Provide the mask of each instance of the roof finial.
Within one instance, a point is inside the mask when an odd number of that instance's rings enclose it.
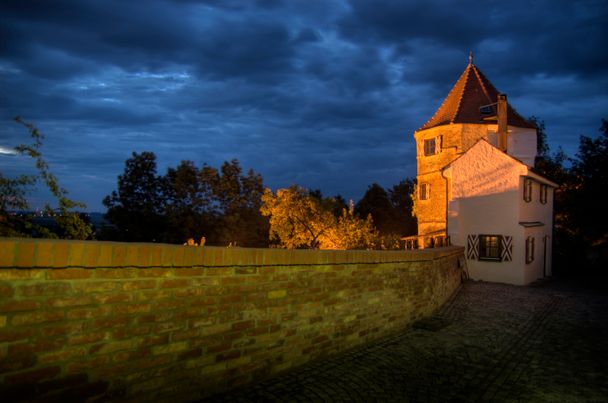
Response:
[[[470,50],[469,55],[469,64],[471,64],[472,66],[473,62],[473,54],[472,50]]]

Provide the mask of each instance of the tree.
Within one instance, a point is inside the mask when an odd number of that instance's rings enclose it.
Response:
[[[292,249],[297,248],[320,248],[320,238],[335,225],[335,218],[331,211],[324,208],[318,198],[310,196],[306,190],[294,184],[291,188],[277,190],[276,195],[269,189],[265,189],[262,199],[261,214],[270,217],[270,239],[283,247]]]
[[[163,182],[165,195],[165,212],[167,223],[167,233],[162,237],[164,241],[172,243],[181,243],[190,238],[199,239],[204,236],[208,237],[216,220],[216,212],[213,205],[213,190],[210,184],[204,180],[200,170],[196,167],[192,161],[182,161],[177,168],[168,168]]]
[[[123,174],[118,176],[118,190],[105,197],[103,203],[108,209],[106,216],[108,220],[116,226],[117,231],[111,235],[115,239],[123,241],[157,241],[162,240],[166,224],[164,214],[166,203],[164,192],[164,178],[157,176],[156,159],[155,153],[149,152],[143,152],[139,154],[133,152],[132,157],[126,160]]]
[[[20,216],[16,216],[9,213],[12,210],[28,210],[28,205],[26,195],[28,190],[36,181],[35,177],[28,175],[21,175],[15,179],[6,178],[0,172],[0,236],[13,237],[18,237],[27,236],[31,231],[32,226],[30,221]]]
[[[349,209],[343,209],[340,217],[336,218],[332,211],[336,202],[334,198],[324,199],[320,192],[310,192],[298,186],[294,185],[287,189],[280,189],[274,194],[270,189],[266,189],[262,198],[263,203],[261,209],[262,214],[270,217],[270,232],[271,240],[283,247],[288,248],[352,249],[367,249],[375,247],[377,243],[377,233],[370,215],[364,221],[356,216],[351,202]]]
[[[399,224],[397,233],[402,236],[416,235],[417,231],[417,219],[412,215],[413,207],[413,202],[412,195],[415,191],[415,179],[411,178],[407,178],[394,185],[389,191],[389,199],[393,207],[394,215],[394,221]]]
[[[581,267],[581,263],[602,268],[607,259],[606,252],[608,240],[608,221],[605,210],[603,197],[605,184],[608,179],[608,123],[603,118],[599,136],[595,139],[585,136],[580,137],[579,148],[575,158],[568,158],[560,147],[556,153],[551,153],[547,141],[544,122],[532,116],[531,120],[537,124],[537,156],[535,162],[535,170],[559,185],[554,194],[554,220],[555,224],[554,239],[554,264],[557,271],[572,271],[574,267]]]
[[[356,205],[355,211],[359,217],[364,218],[371,214],[374,222],[381,236],[391,236],[391,238],[415,234],[417,229],[416,220],[412,215],[413,202],[411,195],[414,190],[414,180],[409,178],[393,186],[388,192],[377,183],[370,185],[363,197]]]
[[[43,157],[40,150],[44,137],[37,128],[30,123],[25,122],[21,117],[16,117],[15,121],[26,128],[34,142],[30,144],[21,144],[15,147],[16,152],[21,155],[26,155],[34,159],[38,175],[22,175],[14,179],[6,178],[0,173],[0,235],[7,236],[30,236],[35,235],[54,238],[59,237],[69,239],[87,239],[91,237],[93,232],[92,226],[82,218],[80,214],[71,210],[78,208],[86,208],[86,204],[67,198],[68,191],[60,186],[57,177],[50,172],[49,165]],[[28,187],[32,186],[39,178],[58,201],[58,215],[55,219],[57,226],[55,231],[31,224],[30,217],[22,218],[9,216],[8,209],[27,209],[28,205],[25,197]],[[51,207],[47,204],[44,210],[51,211]]]
[[[393,207],[390,202],[388,194],[384,188],[376,183],[372,183],[368,188],[362,199],[356,204],[355,211],[359,217],[364,218],[371,214],[372,217],[377,229],[382,233],[389,233],[393,232],[394,223],[393,220]]]
[[[608,242],[608,216],[605,211],[605,201],[606,185],[608,181],[608,121],[602,118],[602,125],[600,129],[600,135],[595,139],[581,135],[578,153],[573,161],[571,170],[574,182],[569,191],[576,203],[571,203],[571,219],[569,224],[583,237],[588,244],[604,243]]]
[[[335,226],[328,231],[326,235],[321,238],[321,249],[371,249],[379,246],[379,235],[377,229],[375,228],[371,214],[364,220],[354,214],[354,207],[351,201],[348,209],[343,209],[341,215],[338,219]]]
[[[219,171],[214,170],[207,167],[204,175],[213,190],[219,214],[219,218],[216,228],[213,241],[221,245],[231,245],[262,247],[268,246],[268,220],[261,214],[260,210],[264,189],[262,176],[250,170],[244,176],[238,160],[234,159],[230,162],[224,162]]]
[[[567,182],[569,173],[564,164],[568,159],[561,147],[558,148],[557,152],[551,153],[547,140],[547,136],[545,124],[543,120],[535,116],[533,116],[528,119],[535,124],[537,128],[537,154],[535,158],[535,168],[537,172],[551,180],[557,182],[558,184]]]
[[[537,157],[545,157],[549,155],[549,146],[547,141],[547,137],[545,124],[543,120],[535,116],[531,116],[528,120],[536,126],[537,130],[536,132],[537,138],[536,146],[537,150]]]

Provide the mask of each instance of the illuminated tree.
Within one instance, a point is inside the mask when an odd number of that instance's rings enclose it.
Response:
[[[286,248],[354,249],[368,249],[376,246],[377,234],[370,215],[365,221],[354,215],[352,202],[348,210],[343,208],[341,216],[337,219],[332,211],[335,203],[328,199],[324,199],[315,191],[312,195],[304,189],[295,185],[287,189],[280,189],[274,194],[270,189],[266,189],[262,198],[261,213],[270,217],[270,232],[271,240]]]
[[[276,195],[269,189],[265,189],[262,199],[261,214],[270,217],[270,239],[285,248],[320,248],[321,238],[327,235],[328,231],[336,226],[336,219],[330,210],[323,207],[321,202],[318,198],[310,196],[306,190],[294,184],[291,188],[277,190]]]
[[[371,249],[379,246],[379,236],[370,213],[364,221],[354,214],[354,208],[351,201],[348,209],[343,209],[342,214],[338,219],[336,225],[329,230],[321,239],[321,249]]]

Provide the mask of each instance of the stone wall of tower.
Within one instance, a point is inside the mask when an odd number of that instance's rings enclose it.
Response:
[[[425,235],[445,230],[446,226],[447,203],[448,197],[448,188],[446,180],[442,175],[443,168],[475,144],[478,140],[484,138],[492,143],[496,140],[491,135],[497,131],[492,131],[492,125],[480,124],[450,124],[419,131],[414,134],[417,147],[417,181],[419,189],[423,183],[429,184],[431,189],[429,200],[422,200],[418,197],[416,212],[418,223],[418,235]],[[439,153],[429,156],[424,156],[424,141],[442,136],[442,147]]]

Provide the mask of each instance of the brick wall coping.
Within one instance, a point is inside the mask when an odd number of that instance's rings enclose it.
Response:
[[[55,240],[23,238],[0,238],[0,268],[102,268],[125,267],[139,268],[154,267],[206,267],[239,266],[313,265],[324,264],[387,263],[393,262],[434,260],[446,256],[463,253],[463,248],[455,246],[434,249],[399,251],[355,250],[300,250],[248,248],[234,247],[230,248],[205,246],[201,247],[150,243],[129,243],[89,241]]]

